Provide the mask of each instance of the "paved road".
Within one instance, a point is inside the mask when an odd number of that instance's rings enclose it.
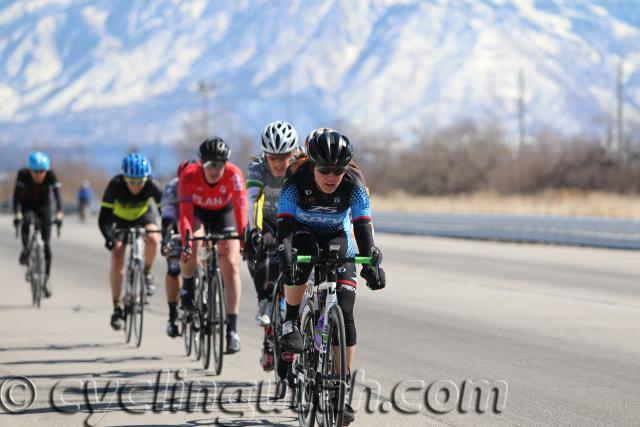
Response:
[[[626,251],[484,242],[378,234],[376,239],[384,251],[389,287],[374,293],[361,284],[356,307],[359,346],[356,365],[364,372],[364,383],[380,386],[374,413],[368,415],[361,400],[355,425],[640,425],[640,254]],[[256,382],[272,378],[258,367],[260,331],[253,323],[255,295],[243,268],[243,300],[239,325],[243,348],[239,354],[225,358],[224,370],[220,378],[201,370],[200,363],[183,356],[182,342],[165,337],[166,306],[162,290],[154,297],[145,324],[144,342],[140,350],[124,344],[122,335],[109,329],[110,300],[106,278],[108,259],[94,224],[79,224],[69,218],[60,239],[54,239],[53,299],[44,301],[41,310],[31,308],[29,291],[17,262],[18,244],[6,216],[0,219],[0,270],[3,274],[0,296],[0,379],[4,399],[14,376],[27,376],[37,388],[37,400],[23,414],[8,414],[0,407],[0,425],[158,425],[204,425],[218,422],[228,425],[297,425],[294,416],[283,403],[263,402],[261,411],[256,410]],[[190,412],[179,407],[181,383],[174,375],[181,368],[183,383],[215,381],[218,388],[207,413],[200,406]],[[499,402],[497,412],[492,399],[486,412],[477,412],[477,405],[467,412],[468,380],[487,380],[498,387]],[[14,388],[14,402],[28,398],[25,388]],[[173,408],[163,397],[164,384],[168,384],[168,394],[177,396]],[[395,400],[397,407],[384,414],[397,384]],[[171,374],[161,374],[159,398],[154,395],[158,375],[163,369]],[[163,274],[164,264],[158,263],[154,270],[158,280]],[[420,405],[418,414],[402,414],[398,409],[411,410]],[[165,410],[153,403],[166,401]],[[436,391],[448,387],[452,394]],[[364,396],[360,385],[355,395]],[[58,411],[50,404],[52,394]]]

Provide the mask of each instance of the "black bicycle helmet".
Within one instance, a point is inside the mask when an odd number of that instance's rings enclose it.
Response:
[[[198,153],[200,158],[203,162],[210,161],[216,161],[223,162],[228,160],[230,156],[231,151],[228,144],[220,137],[213,137],[207,139],[200,145]]]
[[[352,146],[348,138],[333,130],[328,130],[323,132],[319,132],[314,135],[308,140],[307,149],[307,154],[313,163],[318,166],[338,166],[347,167],[353,156],[353,151]]]

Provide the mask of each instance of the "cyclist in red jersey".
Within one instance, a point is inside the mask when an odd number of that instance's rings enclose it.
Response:
[[[236,230],[241,237],[247,224],[247,196],[243,174],[239,167],[229,162],[230,148],[222,138],[214,137],[204,141],[200,146],[199,153],[200,160],[187,166],[180,174],[178,191],[180,211],[179,227],[184,246],[187,231],[192,236],[205,236],[205,228],[214,233],[222,233]],[[226,289],[228,318],[227,333],[227,353],[234,353],[240,350],[240,341],[236,327],[241,295],[241,286],[239,269],[241,240],[226,240],[218,243],[220,267]],[[183,281],[181,296],[183,307],[187,310],[193,309],[194,277],[197,268],[199,249],[203,243],[196,241],[191,243],[191,254],[183,254],[180,265]]]

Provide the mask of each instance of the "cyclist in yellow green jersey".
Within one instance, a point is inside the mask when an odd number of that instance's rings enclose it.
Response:
[[[113,228],[125,228],[137,226],[142,226],[148,231],[158,231],[157,216],[152,206],[154,202],[158,208],[162,197],[162,191],[158,183],[150,177],[151,167],[150,163],[144,155],[137,153],[133,153],[124,158],[122,167],[123,173],[116,176],[110,181],[104,194],[98,221],[100,229],[105,239],[105,246],[111,253],[110,283],[112,294],[114,311],[111,317],[111,325],[114,330],[120,330],[123,325],[123,319],[121,295],[124,276],[123,271],[125,260],[125,245],[120,237],[113,233]],[[149,233],[145,237],[144,269],[147,293],[150,297],[156,289],[150,272],[160,241],[160,233]]]
[[[251,159],[248,169],[246,185],[250,202],[248,206],[249,225],[246,229],[245,248],[249,270],[255,285],[258,302],[255,319],[258,325],[265,328],[265,333],[260,361],[263,369],[268,371],[273,369],[272,339],[269,329],[273,287],[278,275],[278,261],[273,250],[268,254],[264,245],[275,246],[277,205],[281,190],[284,185],[287,168],[300,153],[297,131],[290,123],[278,121],[267,124],[261,136],[262,154]]]

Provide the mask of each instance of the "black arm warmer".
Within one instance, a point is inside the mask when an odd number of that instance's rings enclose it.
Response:
[[[56,212],[60,212],[63,210],[59,186],[54,186],[52,190],[54,197],[54,198],[56,205]]]
[[[110,227],[113,214],[112,215],[113,209],[109,208],[105,208],[103,205],[100,210],[98,220],[98,224],[101,232],[105,239],[108,240],[112,239],[113,237]]]
[[[14,188],[13,199],[13,206],[14,216],[19,211],[21,206],[20,202],[23,194],[23,187],[20,183],[20,186],[17,182]]]
[[[291,217],[286,216],[278,218],[277,227],[278,257],[281,266],[290,266],[292,261],[292,241],[295,223],[295,219]],[[283,250],[279,250],[282,245]]]
[[[371,250],[374,245],[372,224],[370,219],[365,219],[363,218],[353,223],[353,227],[356,241],[358,246],[359,255],[364,256],[371,256]]]

